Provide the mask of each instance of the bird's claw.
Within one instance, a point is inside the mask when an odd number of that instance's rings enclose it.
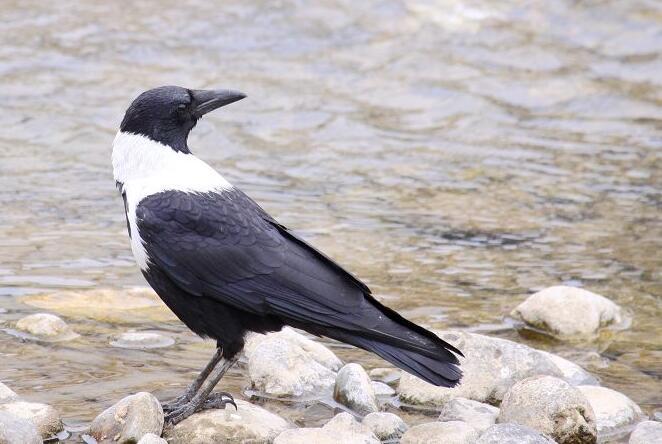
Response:
[[[238,407],[233,397],[230,393],[226,392],[218,392],[210,395],[203,405],[201,409],[202,410],[217,408],[225,408],[225,406],[229,404],[233,406],[238,411]]]
[[[166,424],[173,426],[185,419],[194,413],[202,410],[213,409],[224,409],[226,405],[230,404],[238,411],[238,407],[233,397],[229,392],[219,392],[210,395],[204,402],[197,403],[193,400],[186,402],[180,402],[179,398],[170,403],[164,404],[165,420]]]

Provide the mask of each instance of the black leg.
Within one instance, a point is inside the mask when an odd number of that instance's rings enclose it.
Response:
[[[238,359],[237,354],[229,359],[222,359],[220,363],[215,367],[207,379],[192,399],[184,405],[167,413],[166,418],[166,422],[170,425],[174,425],[182,421],[195,412],[204,408],[210,394],[213,389],[228,370],[235,364]],[[219,408],[229,404],[236,406],[233,397],[223,393],[219,393],[220,396],[213,397],[210,401],[209,407]]]
[[[223,351],[221,347],[217,347],[214,355],[211,360],[207,363],[205,367],[192,383],[188,387],[183,394],[168,402],[162,404],[163,410],[167,413],[178,409],[182,407],[192,399],[196,394],[211,372],[222,359]]]

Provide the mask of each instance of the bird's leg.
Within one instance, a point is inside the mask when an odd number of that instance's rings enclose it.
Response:
[[[222,359],[223,351],[221,347],[218,347],[215,352],[212,358],[192,383],[187,388],[183,394],[174,399],[169,402],[162,404],[164,412],[168,413],[182,407],[193,398],[209,375],[216,366]]]
[[[225,407],[228,403],[236,407],[233,397],[229,393],[223,392],[209,399],[209,404],[205,404],[208,400],[210,393],[230,367],[237,362],[238,358],[236,355],[228,359],[222,359],[220,363],[214,368],[209,376],[198,391],[190,401],[184,405],[167,413],[166,418],[166,422],[170,425],[174,425],[182,421],[195,412],[206,407],[215,408]]]

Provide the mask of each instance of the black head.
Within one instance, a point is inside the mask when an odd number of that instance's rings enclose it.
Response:
[[[189,153],[187,145],[187,138],[189,133],[203,115],[213,110],[247,97],[242,93],[230,90],[191,90],[176,86],[162,86],[144,92],[137,97],[128,108],[120,127],[121,131],[143,135],[153,140],[169,146],[174,150]]]

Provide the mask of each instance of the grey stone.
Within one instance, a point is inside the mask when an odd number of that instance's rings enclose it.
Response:
[[[478,432],[470,425],[461,421],[451,421],[447,422],[438,422],[421,424],[410,428],[403,436],[401,440],[401,444],[474,444],[478,438]]]
[[[224,409],[213,409],[196,413],[166,431],[164,436],[169,444],[225,444],[247,442],[258,444],[271,443],[282,432],[292,426],[283,418],[256,405],[237,399],[237,410],[231,407]]]
[[[369,376],[374,380],[382,382],[388,384],[393,384],[398,382],[400,378],[400,370],[395,368],[389,367],[381,367],[379,368],[374,368],[368,371]]]
[[[63,430],[63,425],[61,421],[60,416],[57,410],[51,406],[45,404],[20,401],[14,401],[0,405],[0,411],[32,422],[36,428],[38,432],[44,439],[52,436]]]
[[[144,435],[143,436],[137,444],[168,444],[166,440],[154,434],[150,433]]]
[[[630,437],[629,444],[662,444],[662,423],[655,421],[643,421],[636,426]]]
[[[335,384],[336,372],[342,365],[341,361],[327,348],[286,327],[282,332],[270,334],[256,340],[257,335],[252,335],[250,340],[251,344],[246,353],[248,360],[248,371],[252,387],[261,393],[277,397],[321,397],[331,393]]]
[[[499,409],[491,405],[463,398],[455,398],[442,406],[439,418],[440,421],[463,421],[471,425],[476,429],[478,433],[481,433],[493,425],[494,425],[499,414]]]
[[[42,444],[42,438],[33,422],[23,418],[4,412],[0,412],[0,443],[5,444]]]
[[[453,388],[437,387],[403,371],[397,390],[400,398],[404,403],[418,405],[441,406],[453,398],[461,397],[495,405],[499,403],[508,389],[515,383],[528,377],[542,374],[563,377],[562,372],[552,360],[540,352],[525,345],[502,339],[466,332],[449,331],[436,333],[443,339],[449,342],[461,350],[465,356],[459,358],[463,375],[461,383]]]
[[[588,400],[594,411],[596,418],[598,437],[600,441],[613,440],[626,436],[631,430],[633,425],[644,417],[640,407],[624,394],[608,388],[597,386],[578,386],[578,388]]]
[[[388,385],[382,382],[378,381],[372,381],[371,384],[375,393],[376,397],[387,397],[395,395],[395,390]]]
[[[16,328],[42,340],[59,341],[71,340],[79,336],[71,328],[66,322],[56,315],[45,313],[37,313],[22,318],[16,323]]]
[[[553,286],[533,294],[511,312],[511,316],[524,322],[532,327],[549,333],[558,337],[595,335],[600,328],[615,324],[623,324],[623,318],[620,307],[605,297],[580,288],[564,286]]]
[[[350,363],[341,368],[336,377],[334,392],[334,399],[340,403],[348,407],[360,415],[365,415],[369,413],[378,411],[375,394],[370,378],[361,365],[354,363]]]
[[[274,444],[337,444],[341,443],[356,444],[380,444],[379,440],[366,424],[358,423],[350,413],[344,412],[337,415],[321,428],[306,428],[287,430],[282,433],[275,439]]]
[[[370,428],[370,429],[380,441],[395,440],[401,438],[408,428],[405,422],[398,416],[392,413],[386,412],[373,412],[364,417],[362,423]]]
[[[100,443],[128,443],[138,442],[144,435],[151,433],[160,436],[164,423],[164,414],[160,402],[152,394],[145,392],[140,392],[124,398],[104,411],[94,419],[90,427],[90,434]]]
[[[597,440],[597,432],[595,415],[589,402],[581,391],[561,379],[549,376],[535,376],[516,383],[505,395],[500,407],[498,422],[503,423],[513,422],[530,427],[551,437],[560,444],[594,444]]]
[[[511,423],[506,423],[502,424],[496,424],[487,429],[477,440],[476,444],[555,444],[555,441],[533,429],[519,424]]]
[[[0,404],[13,401],[18,400],[18,395],[12,390],[7,386],[4,383],[0,382]]]

